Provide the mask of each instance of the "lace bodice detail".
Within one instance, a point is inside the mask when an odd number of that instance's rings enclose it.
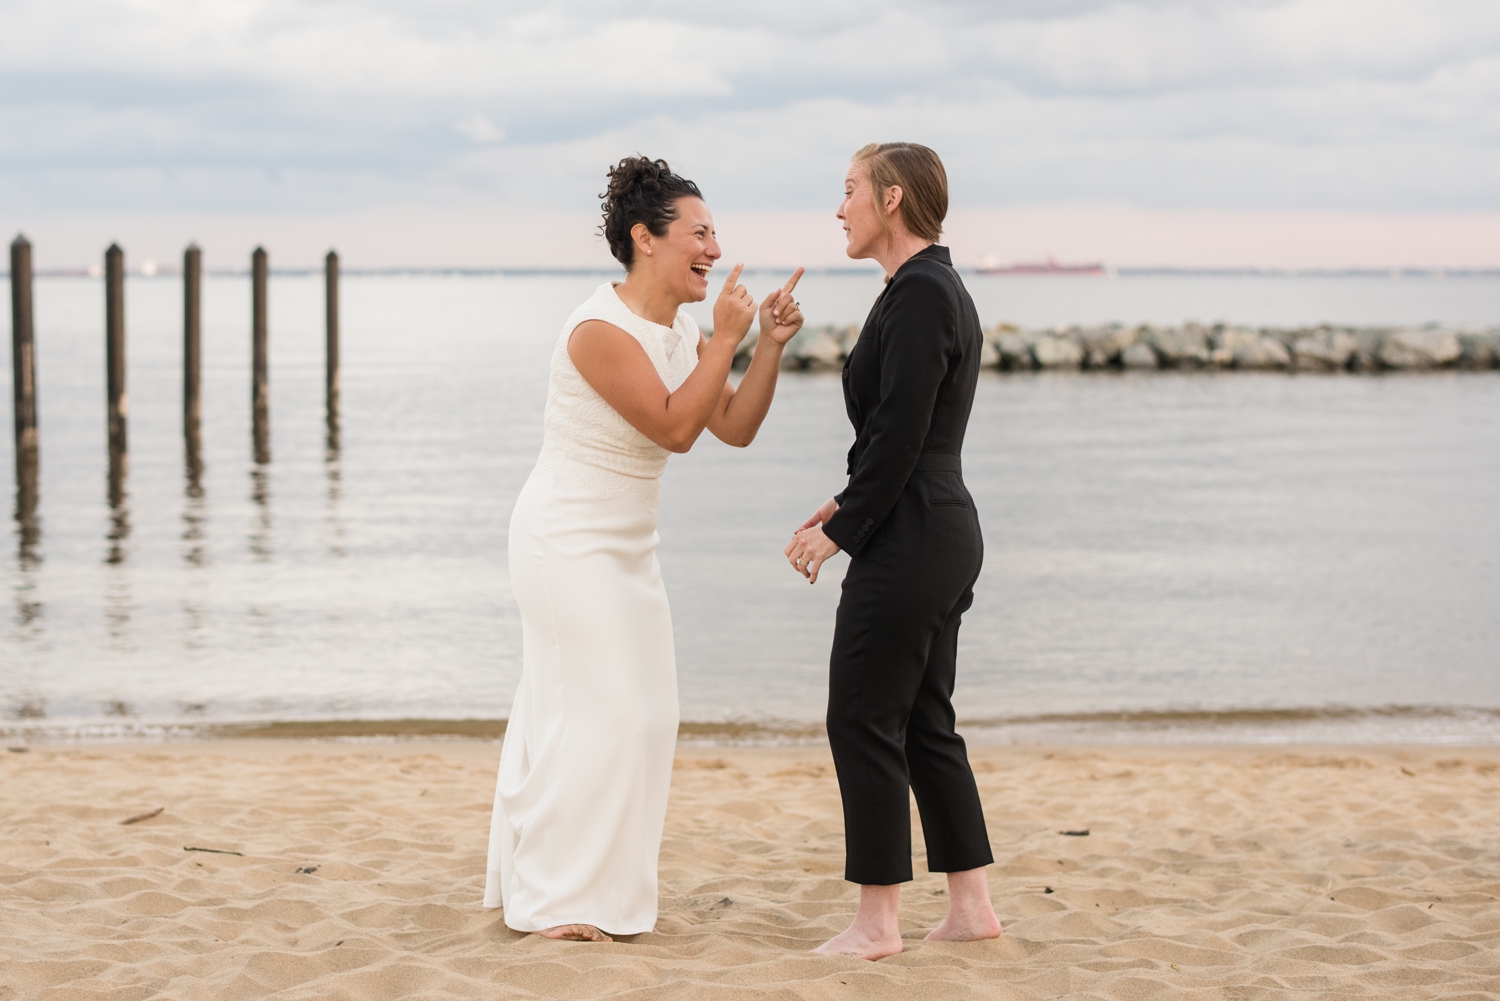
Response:
[[[681,309],[670,328],[648,321],[633,313],[618,296],[613,282],[606,282],[567,318],[551,359],[547,400],[545,408],[542,460],[561,457],[605,474],[654,480],[661,476],[670,453],[634,428],[583,379],[568,354],[568,340],[576,327],[589,320],[601,320],[620,328],[639,341],[669,391],[676,391],[696,366],[700,332],[695,320]],[[590,477],[603,487],[606,480]]]

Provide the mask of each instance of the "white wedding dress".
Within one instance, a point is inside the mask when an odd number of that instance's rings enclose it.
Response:
[[[567,319],[551,359],[541,456],[518,498],[509,528],[509,572],[522,619],[523,671],[504,737],[490,834],[485,907],[503,906],[508,927],[530,933],[563,924],[586,923],[620,936],[651,931],[656,921],[658,858],[679,719],[671,613],[656,557],[660,481],[669,453],[633,428],[586,383],[567,354],[571,332],[586,320],[604,320],[638,340],[669,390],[675,391],[697,364],[698,325],[683,311],[669,328],[635,316],[607,282]]]

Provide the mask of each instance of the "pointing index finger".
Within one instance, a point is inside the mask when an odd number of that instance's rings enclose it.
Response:
[[[799,266],[788,281],[783,287],[783,290],[788,293],[792,292],[796,286],[798,282],[805,272],[805,268]]]
[[[723,290],[722,294],[728,294],[734,290],[744,266],[742,262],[738,262],[733,268],[727,278]]]

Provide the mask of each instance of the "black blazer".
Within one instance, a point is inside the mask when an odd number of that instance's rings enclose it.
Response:
[[[878,297],[842,372],[846,409],[857,435],[848,457],[849,486],[836,497],[840,509],[823,525],[826,536],[855,558],[894,507],[923,454],[948,457],[956,471],[979,373],[982,332],[976,308],[952,265],[948,248],[932,245],[917,253],[897,270]]]

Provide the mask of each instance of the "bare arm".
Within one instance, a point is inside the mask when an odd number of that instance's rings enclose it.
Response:
[[[785,344],[803,326],[803,317],[792,293],[805,270],[799,267],[786,284],[772,292],[760,306],[759,316],[761,336],[757,341],[749,368],[737,388],[726,382],[719,404],[707,427],[723,442],[738,447],[746,447],[753,441],[770,407],[774,394]]]
[[[640,344],[618,327],[600,320],[585,321],[570,334],[568,355],[587,383],[629,423],[657,445],[674,452],[687,452],[707,425],[721,403],[736,348],[748,330],[757,307],[745,287],[736,284],[743,267],[736,264],[714,306],[715,336],[700,352],[698,364],[676,392],[669,392]]]

